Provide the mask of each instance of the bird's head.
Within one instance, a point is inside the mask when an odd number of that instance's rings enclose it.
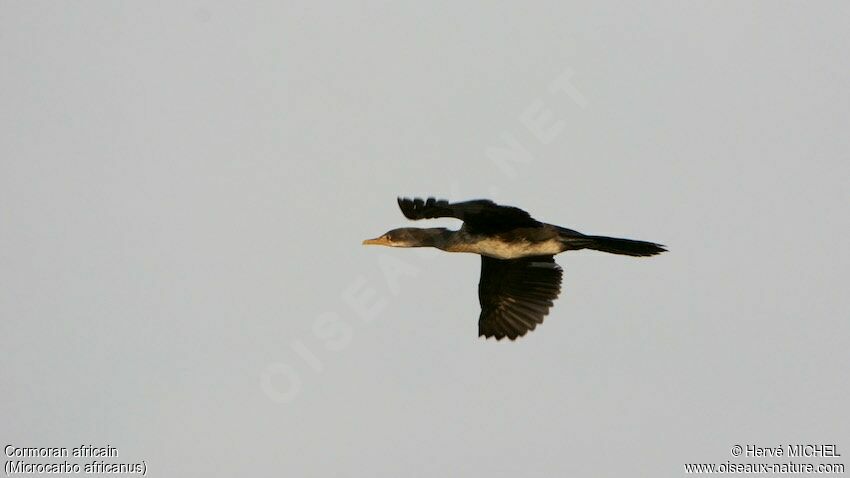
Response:
[[[376,238],[364,240],[362,245],[380,245],[392,247],[414,247],[433,246],[435,243],[435,238],[445,231],[445,228],[430,228],[426,229],[418,228],[399,228],[391,230]]]

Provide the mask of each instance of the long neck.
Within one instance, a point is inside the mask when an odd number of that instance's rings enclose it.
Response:
[[[416,229],[416,245],[413,247],[433,247],[444,250],[450,245],[451,245],[458,232],[444,228],[424,228],[420,229]]]

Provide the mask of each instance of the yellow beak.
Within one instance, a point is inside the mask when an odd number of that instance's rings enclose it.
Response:
[[[363,245],[388,245],[389,242],[385,236],[382,236],[377,238],[371,239],[367,239],[362,242]]]

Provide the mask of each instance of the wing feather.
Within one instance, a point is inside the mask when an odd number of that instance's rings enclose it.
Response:
[[[482,266],[479,287],[479,300],[482,308],[479,320],[479,335],[489,338],[494,337],[498,340],[507,337],[512,340],[522,336],[542,323],[560,292],[562,277],[562,269],[556,264],[552,256],[531,257],[509,260],[503,260],[482,256]]]
[[[492,201],[483,199],[452,203],[431,197],[425,200],[418,198],[409,199],[398,197],[398,204],[405,217],[414,220],[449,217],[462,220],[470,233],[478,233],[483,234],[499,232],[525,227],[536,227],[541,224],[530,216],[526,211],[515,207],[498,205]]]

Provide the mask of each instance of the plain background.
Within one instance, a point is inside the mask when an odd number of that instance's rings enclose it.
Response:
[[[850,147],[850,2],[428,2],[415,6],[396,3],[152,2],[1,2],[0,7],[0,388],[0,440],[16,446],[115,445],[121,462],[147,461],[150,476],[680,476],[686,462],[772,462],[729,455],[733,444],[836,443],[845,458],[797,461],[841,463],[850,452],[848,278]],[[361,240],[407,224],[394,203],[397,196],[488,197],[524,208],[541,220],[583,231],[662,242],[671,252],[647,260],[580,251],[557,256],[565,271],[563,292],[543,326],[515,343],[477,339],[479,258],[428,251],[361,247]],[[510,145],[522,153],[506,163],[495,160]],[[530,120],[548,126],[542,140],[527,127]],[[551,88],[566,76],[573,94]]]

